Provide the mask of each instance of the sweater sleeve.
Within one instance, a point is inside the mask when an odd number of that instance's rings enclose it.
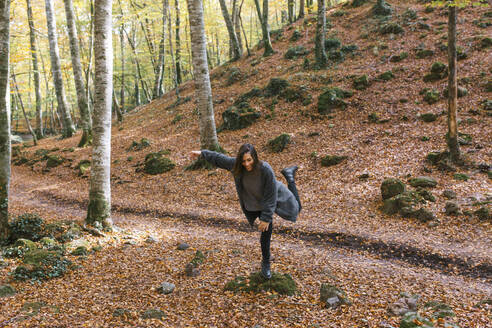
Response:
[[[235,158],[227,156],[223,154],[216,152],[208,150],[201,150],[201,155],[203,159],[219,168],[225,169],[231,172],[233,168],[235,163]]]
[[[272,222],[273,214],[276,208],[277,202],[277,185],[273,170],[267,163],[264,163],[265,167],[263,171],[263,177],[262,175],[263,185],[263,198],[261,203],[262,207],[260,218],[261,221],[268,222]]]

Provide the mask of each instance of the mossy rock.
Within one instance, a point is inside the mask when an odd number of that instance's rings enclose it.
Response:
[[[420,197],[427,201],[435,202],[436,200],[435,196],[429,191],[425,189],[419,188],[418,188],[416,192]]]
[[[434,89],[433,89],[426,91],[424,94],[424,101],[428,103],[428,104],[432,104],[437,103],[440,99],[440,95],[438,91]],[[428,121],[423,118],[422,119],[426,122],[431,122],[436,120],[438,118],[436,117],[428,116],[429,113],[422,116],[427,115],[425,118],[428,118],[432,120],[430,121]]]
[[[484,206],[474,212],[475,215],[481,220],[491,220],[492,218],[490,211],[490,209]]]
[[[458,98],[461,98],[467,95],[468,95],[468,90],[466,88],[459,86],[458,86],[457,90],[457,94]],[[443,95],[446,99],[447,98],[449,94],[448,87],[446,87],[443,91]]]
[[[401,34],[405,31],[404,30],[398,23],[387,23],[380,28],[380,33],[383,34]]]
[[[71,255],[76,256],[84,256],[88,254],[88,251],[86,247],[84,246],[80,246],[71,252]]]
[[[162,310],[158,309],[149,309],[145,311],[144,311],[141,316],[144,319],[161,319],[167,316],[166,315]]]
[[[260,113],[257,112],[246,103],[241,103],[236,106],[231,106],[222,114],[223,122],[219,130],[237,130],[245,128],[251,125],[260,117]]]
[[[457,53],[457,59],[458,61],[463,60],[468,58],[468,54],[466,50],[465,50],[460,47],[458,47],[456,51]]]
[[[289,40],[293,42],[298,41],[301,37],[302,39],[302,32],[296,29],[292,34],[291,38]]]
[[[224,289],[227,291],[231,291],[236,293],[241,292],[250,292],[259,293],[263,291],[273,291],[283,295],[293,296],[297,291],[297,287],[295,282],[289,274],[280,274],[273,271],[271,279],[265,279],[260,272],[254,272],[247,277],[239,276],[228,282]]]
[[[484,87],[486,92],[492,92],[492,79],[490,79],[485,83]]]
[[[385,81],[388,81],[394,78],[394,74],[391,71],[387,71],[383,73],[378,76],[377,79]]]
[[[36,249],[25,254],[23,262],[24,264],[17,267],[14,271],[13,275],[16,280],[25,280],[29,279],[36,280],[46,280],[64,275],[71,265],[71,262],[63,257],[60,252],[41,249]]]
[[[58,246],[56,241],[53,239],[49,237],[43,237],[39,242],[43,248],[47,249],[51,249]]]
[[[406,187],[404,183],[400,180],[395,178],[388,178],[383,181],[380,188],[381,188],[381,192],[382,198],[383,200],[388,199],[402,193],[406,191]]]
[[[139,151],[150,146],[151,145],[151,141],[149,139],[143,138],[138,142],[136,141],[132,141],[131,145],[127,148],[127,151]]]
[[[351,6],[355,8],[355,7],[359,7],[369,2],[369,0],[353,0],[351,4]]]
[[[46,168],[48,169],[56,167],[60,165],[64,162],[65,159],[57,155],[46,155],[46,160],[47,158],[46,164]]]
[[[76,168],[78,171],[78,175],[81,176],[86,175],[86,173],[88,173],[91,167],[91,161],[86,159],[83,159],[85,160],[81,160],[77,165]]]
[[[16,294],[16,292],[15,288],[8,284],[4,285],[0,285],[0,298],[8,297],[12,296]]]
[[[393,10],[392,9],[390,5],[388,4],[383,0],[382,1],[378,0],[376,4],[373,6],[372,11],[373,15],[380,16],[386,16],[391,15]]]
[[[418,49],[416,53],[416,58],[421,59],[431,57],[433,57],[435,53],[433,50],[427,49]]]
[[[455,173],[453,176],[454,179],[458,181],[467,181],[469,180],[469,176],[467,174],[461,173]]]
[[[338,164],[342,162],[349,157],[347,156],[329,155],[327,155],[321,159],[321,165],[325,167],[333,166]]]
[[[433,323],[427,319],[420,316],[418,313],[414,312],[408,312],[401,318],[400,323],[400,328],[430,328],[434,327]]]
[[[351,45],[346,45],[341,47],[340,51],[343,53],[353,53],[359,49],[359,47],[355,44],[349,44]]]
[[[274,39],[275,40],[279,40],[283,35],[283,29],[277,29],[275,30],[271,30],[270,33],[270,38]]]
[[[413,187],[430,188],[436,187],[437,186],[437,182],[434,178],[425,176],[421,176],[419,177],[413,178],[409,180],[409,184]]]
[[[286,101],[290,102],[301,101],[302,104],[306,106],[312,103],[312,97],[305,86],[289,86],[281,93],[281,97],[285,99]]]
[[[389,60],[391,61],[389,62],[399,62],[407,58],[408,57],[408,53],[406,52],[401,52],[400,54],[391,56]]]
[[[163,173],[171,170],[175,167],[175,163],[168,158],[163,156],[162,150],[159,152],[151,153],[147,154],[145,158],[143,171],[148,174],[154,175]]]
[[[321,114],[327,114],[331,113],[336,109],[344,109],[347,107],[347,103],[341,99],[343,98],[347,98],[352,96],[354,94],[350,91],[348,91],[337,88],[330,88],[321,94],[318,99],[318,112]]]
[[[278,78],[272,78],[267,85],[264,90],[264,96],[268,97],[280,95],[282,91],[288,87],[289,85],[288,81],[284,79]]]
[[[345,56],[343,52],[342,51],[334,50],[330,50],[327,55],[328,59],[334,62],[338,62],[339,63],[344,61],[345,60]]]
[[[329,38],[325,40],[325,48],[327,51],[336,49],[340,48],[342,43],[341,42],[339,39],[335,38]]]
[[[355,78],[353,81],[353,85],[354,89],[359,90],[365,90],[369,85],[369,83],[368,76],[365,74]]]
[[[437,115],[433,113],[425,113],[421,115],[420,114],[420,119],[425,122],[430,123],[428,122],[433,122],[437,120]]]
[[[240,69],[236,67],[231,67],[233,68],[228,69],[226,75],[226,86],[229,86],[237,82],[242,80],[244,77]]]
[[[201,264],[203,263],[206,258],[202,251],[198,250],[197,250],[193,258],[190,262],[194,267],[196,267]]]
[[[482,104],[482,109],[486,111],[492,111],[492,100],[487,99],[483,101],[482,100],[481,106]]]
[[[273,152],[278,153],[282,152],[291,141],[291,139],[290,135],[286,134],[281,134],[275,138],[268,141],[267,146],[269,150]]]
[[[347,295],[344,291],[337,287],[332,285],[323,283],[320,289],[320,301],[326,304],[326,308],[334,308],[340,305],[350,305],[352,304]]]
[[[431,73],[428,74],[424,76],[423,80],[425,81],[423,82],[431,82],[440,80],[448,76],[448,71],[447,67],[444,63],[440,62],[435,62],[431,67]]]
[[[414,10],[410,8],[406,9],[402,16],[403,16],[404,19],[408,21],[409,20],[413,20],[417,19],[417,12]]]
[[[335,11],[332,15],[334,17],[341,17],[347,15],[347,12],[344,10],[339,10]],[[327,29],[328,27],[328,20],[327,22]]]
[[[260,88],[256,87],[254,87],[249,91],[239,96],[237,100],[234,103],[235,106],[242,103],[247,102],[251,99],[253,98],[262,96],[263,92]]]
[[[13,241],[22,238],[34,241],[37,241],[44,237],[46,233],[44,220],[37,214],[33,213],[26,213],[21,215],[20,215],[12,220],[9,225],[10,227],[10,240]]]
[[[285,59],[296,59],[301,56],[303,56],[309,53],[309,49],[308,51],[305,47],[301,45],[297,45],[288,49],[284,56]]]
[[[486,38],[481,39],[480,43],[480,47],[483,48],[487,48],[492,46],[492,38],[488,37],[484,37]]]

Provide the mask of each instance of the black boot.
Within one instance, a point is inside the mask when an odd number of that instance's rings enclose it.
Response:
[[[293,182],[295,178],[295,174],[298,169],[298,166],[294,165],[283,169],[281,172],[284,176],[288,183],[292,181]]]
[[[283,169],[281,172],[284,176],[286,180],[288,185],[288,189],[292,192],[296,199],[298,203],[299,207],[299,212],[300,212],[302,208],[298,192],[296,187],[295,178],[295,174],[298,169],[298,166],[294,165]]]
[[[270,262],[264,262],[262,261],[261,273],[264,278],[266,279],[270,279],[271,277],[271,275]]]

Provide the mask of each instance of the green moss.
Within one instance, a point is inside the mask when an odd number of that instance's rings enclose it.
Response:
[[[384,1],[377,1],[377,3],[373,6],[372,11],[373,15],[380,16],[386,16],[391,15],[392,11],[393,11],[390,5],[388,4],[383,0]]]
[[[430,90],[429,90],[424,93],[424,101],[425,101],[429,104],[433,104],[438,102],[440,98],[440,95],[438,91],[434,89]],[[434,120],[437,118],[433,113],[434,117],[429,116],[429,113],[422,115],[422,119],[426,122],[436,121]],[[429,121],[425,120],[423,116],[426,115],[428,115],[424,117],[432,119]]]
[[[229,69],[228,68],[226,75],[226,86],[229,86],[237,82],[242,80],[244,78],[243,75],[238,67],[233,67]]]
[[[279,95],[283,90],[289,86],[289,84],[287,80],[279,78],[271,78],[267,86],[265,87],[264,92],[264,96],[269,97]]]
[[[0,298],[13,296],[14,294],[15,296],[16,292],[15,288],[10,285],[6,284],[7,285],[1,285],[0,288]]]
[[[293,42],[298,41],[301,37],[302,39],[302,32],[296,29],[292,34],[291,38],[289,40]]]
[[[190,262],[192,264],[196,267],[198,265],[203,263],[206,257],[205,256],[200,250],[197,250],[193,258]]]
[[[369,2],[368,0],[353,0],[351,4],[352,7],[359,7]]]
[[[143,171],[148,174],[154,175],[163,173],[171,170],[175,167],[175,163],[168,158],[163,156],[165,151],[160,151],[158,152],[150,153],[146,155],[144,162],[144,166]]]
[[[387,71],[381,74],[377,77],[379,80],[388,81],[394,78],[394,74],[390,71]]]
[[[45,234],[44,227],[45,227],[44,220],[37,214],[26,213],[19,216],[14,219],[10,224],[10,240],[14,241],[21,238],[28,239],[33,241],[37,241],[41,239]]]
[[[427,49],[418,49],[416,53],[416,57],[420,59],[431,57],[435,54],[433,50]]]
[[[301,56],[303,56],[309,53],[309,49],[308,51],[304,46],[300,45],[298,45],[288,49],[284,56],[284,58],[289,59],[296,59]]]
[[[78,175],[81,176],[85,175],[90,170],[91,166],[91,161],[86,159],[83,160],[82,160],[77,164],[76,168],[78,171]]]
[[[404,32],[404,29],[397,23],[387,23],[380,28],[380,33],[383,34],[400,34]]]
[[[330,303],[327,301],[335,298],[337,299],[335,307],[339,304],[347,305],[351,305],[352,304],[347,295],[344,291],[337,287],[332,285],[323,283],[321,286],[320,291],[320,301],[324,303],[326,303],[326,307],[331,307]]]
[[[410,185],[413,187],[420,187],[425,188],[430,187],[434,187],[437,185],[437,181],[433,178],[432,177],[420,176],[422,177],[413,178],[409,180]]]
[[[36,280],[45,280],[64,275],[72,263],[63,257],[60,252],[44,250],[45,249],[37,249],[27,253],[24,258],[24,264],[17,267],[14,271],[13,275],[16,280],[25,280],[29,279]]]
[[[48,168],[48,169],[56,167],[60,165],[64,162],[65,159],[57,155],[47,155],[46,157],[47,159],[46,164],[46,168]]]
[[[337,49],[341,47],[341,42],[339,39],[335,38],[329,38],[325,40],[325,48],[327,51]]]
[[[408,53],[406,52],[401,52],[400,54],[391,56],[390,58],[390,62],[399,62],[407,58],[408,57]]]
[[[132,141],[131,145],[128,147],[127,151],[139,151],[150,146],[151,145],[151,141],[149,139],[143,138],[138,142],[136,141]]]
[[[325,167],[336,165],[348,158],[348,156],[329,155],[327,155],[321,159],[321,165]]]
[[[425,113],[421,115],[420,114],[420,119],[425,122],[433,122],[437,120],[437,115],[433,113]]]
[[[159,309],[149,309],[144,312],[141,315],[143,319],[161,319],[166,316],[165,312]]]
[[[285,148],[291,141],[291,139],[290,135],[286,134],[281,134],[275,138],[268,141],[267,146],[270,150],[271,151],[277,153],[282,152]]]
[[[354,89],[358,90],[362,90],[366,89],[369,85],[369,83],[368,76],[365,74],[355,78],[353,81],[353,85]]]
[[[263,291],[273,291],[280,294],[292,296],[296,293],[297,287],[295,282],[289,274],[281,274],[273,272],[271,279],[264,279],[260,272],[254,272],[247,278],[239,276],[227,283],[224,289],[228,291],[232,291],[236,293],[244,291],[245,292],[250,292],[259,293]]]
[[[487,48],[492,46],[492,38],[488,37],[484,37],[486,38],[481,39],[480,44],[481,48]]]
[[[381,185],[381,190],[382,198],[383,200],[388,199],[402,193],[406,191],[406,187],[404,183],[398,179],[394,178],[388,178],[383,181]]]
[[[80,246],[71,252],[71,255],[78,256],[84,256],[88,254],[88,251],[86,247],[84,246]]]
[[[309,93],[306,87],[302,86],[289,86],[291,87],[287,87],[281,94],[281,97],[285,99],[286,101],[290,102],[294,102],[300,100],[303,105],[307,105],[311,103],[312,103],[312,97]]]
[[[474,212],[475,215],[481,220],[490,220],[492,217],[489,208],[488,208],[484,206]]]
[[[236,105],[230,107],[223,112],[222,116],[223,120],[223,124],[219,127],[218,131],[227,130],[237,130],[245,128],[251,125],[260,117],[260,113],[251,108],[248,103],[243,102]]]

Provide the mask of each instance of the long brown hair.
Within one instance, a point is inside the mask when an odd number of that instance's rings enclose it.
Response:
[[[236,158],[235,164],[233,170],[233,175],[236,177],[240,177],[243,173],[245,169],[243,165],[242,166],[243,158],[244,154],[249,153],[253,159],[253,170],[256,170],[259,166],[259,162],[258,156],[256,150],[253,145],[252,145],[248,143],[244,143],[239,149]]]

